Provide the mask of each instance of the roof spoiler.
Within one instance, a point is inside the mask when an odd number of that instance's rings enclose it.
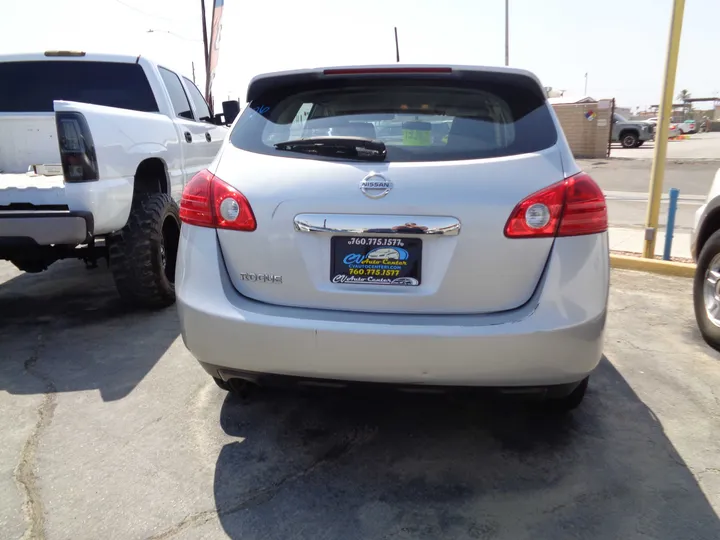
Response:
[[[390,66],[361,66],[313,69],[279,72],[259,75],[250,80],[245,101],[251,103],[266,93],[286,91],[293,88],[312,87],[326,81],[345,79],[372,81],[381,81],[386,78],[416,80],[433,80],[439,77],[444,79],[451,78],[459,81],[472,82],[504,82],[526,87],[535,91],[545,99],[545,92],[537,79],[529,72],[504,68],[489,68],[469,67],[388,65]]]

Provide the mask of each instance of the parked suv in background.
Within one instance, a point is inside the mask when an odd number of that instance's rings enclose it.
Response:
[[[636,148],[642,146],[643,143],[654,138],[654,124],[647,122],[632,122],[627,120],[619,114],[614,113],[612,119],[612,127],[611,138],[612,142],[618,142],[625,148]]]
[[[195,176],[185,188],[180,207],[182,226],[176,281],[180,319],[185,344],[221,388],[242,392],[247,385],[286,381],[341,385],[355,381],[411,386],[485,386],[546,396],[553,407],[572,410],[584,399],[589,377],[602,356],[609,282],[607,211],[602,190],[577,165],[540,82],[531,73],[517,69],[395,65],[305,70],[261,75],[250,81],[246,107],[211,167]],[[400,136],[377,133],[387,123],[401,126]],[[433,136],[433,127],[449,122],[447,136]]]
[[[692,134],[697,133],[697,124],[695,120],[686,120],[678,124],[678,129],[684,134]]]
[[[668,128],[668,138],[672,138],[677,137],[683,133],[678,124],[671,116],[670,122]],[[653,139],[657,132],[657,127],[658,117],[653,117],[646,120],[644,122],[652,124],[653,132]]]
[[[695,317],[700,331],[706,342],[720,351],[720,170],[718,170],[711,185],[705,204],[698,209],[695,215],[695,222],[691,237],[691,253],[696,263],[693,292]]]

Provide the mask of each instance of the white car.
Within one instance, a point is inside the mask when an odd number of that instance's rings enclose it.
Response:
[[[174,302],[174,273],[180,226],[177,203],[186,182],[213,161],[227,132],[217,116],[213,117],[199,90],[191,80],[144,57],[95,54],[73,51],[49,51],[44,53],[0,56],[0,160],[0,259],[10,260],[20,270],[39,273],[61,258],[80,258],[93,267],[99,259],[108,258],[120,295],[126,300],[146,307],[162,307]]]
[[[683,125],[671,121],[668,128],[668,138],[674,138],[685,133],[681,126]],[[658,121],[658,117],[653,117],[646,120],[646,122],[651,123],[656,126]],[[657,128],[654,132],[657,133]]]
[[[242,393],[252,384],[291,382],[343,386],[357,381],[406,386],[481,386],[547,397],[553,408],[571,410],[583,400],[590,376],[602,357],[609,284],[607,209],[601,188],[577,165],[541,83],[528,71],[504,68],[393,65],[302,70],[257,76],[249,85],[246,108],[211,167],[195,176],[185,188],[180,205],[182,225],[176,282],[179,314],[185,344],[221,388]],[[401,126],[401,136],[374,132],[382,120]],[[433,125],[450,122],[448,136],[432,137]],[[321,124],[333,135],[307,134]],[[369,254],[387,255],[393,250],[399,256],[380,260]]]
[[[691,254],[696,263],[696,268],[693,291],[695,316],[698,327],[705,341],[716,349],[720,350],[720,168],[716,174],[710,187],[706,201],[696,212],[691,238]]]

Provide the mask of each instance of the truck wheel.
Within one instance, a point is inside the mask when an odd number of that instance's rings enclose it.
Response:
[[[635,133],[629,132],[625,132],[621,137],[621,145],[625,148],[634,148],[638,141],[638,137]]]
[[[644,143],[644,141],[638,141],[635,145],[636,148],[641,147]]]
[[[109,243],[110,264],[117,289],[123,299],[129,303],[140,307],[153,308],[161,308],[173,304],[175,300],[174,278],[180,229],[179,211],[176,204],[169,195],[158,193],[140,196],[134,201],[127,224],[120,232],[112,236]]]
[[[713,348],[720,350],[720,231],[716,231],[709,238],[704,245],[698,258],[693,286],[693,299],[696,322],[703,338]]]

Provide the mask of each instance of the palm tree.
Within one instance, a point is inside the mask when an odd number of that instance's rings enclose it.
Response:
[[[691,93],[686,89],[684,89],[680,91],[681,92],[677,95],[676,99],[685,102],[686,100],[691,98]]]
[[[683,89],[677,96],[677,99],[683,102],[683,117],[686,119],[690,117],[692,110],[692,103],[688,101],[691,97],[691,93],[687,89]]]

